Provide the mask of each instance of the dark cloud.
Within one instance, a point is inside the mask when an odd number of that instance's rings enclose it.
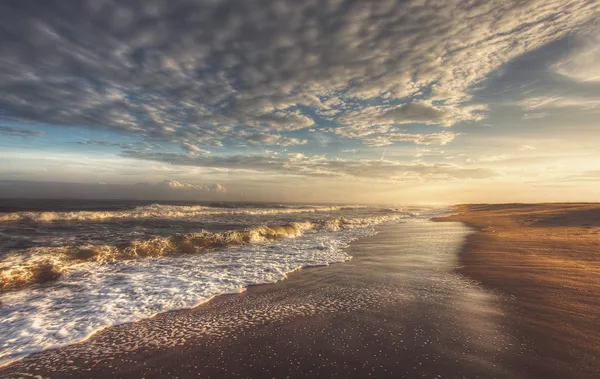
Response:
[[[37,131],[19,128],[15,128],[13,127],[0,125],[0,135],[4,135],[20,137],[30,137],[41,136],[45,134],[41,131]]]
[[[504,0],[473,2],[454,0],[443,1],[370,1],[314,0],[249,2],[240,0],[204,1],[170,0],[88,1],[36,0],[0,2],[0,112],[13,119],[69,126],[89,126],[138,135],[149,139],[172,141],[187,146],[222,146],[224,141],[258,141],[265,144],[296,145],[304,142],[282,134],[312,126],[316,113],[350,130],[397,123],[414,122],[449,126],[462,121],[480,119],[482,107],[467,106],[470,86],[513,58],[567,34],[574,28],[598,16],[599,3],[594,1]],[[383,105],[365,106],[362,100],[376,97]],[[240,129],[255,136],[246,140]]]

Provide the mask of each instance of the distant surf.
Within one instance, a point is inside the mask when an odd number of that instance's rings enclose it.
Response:
[[[318,230],[336,231],[343,229],[369,226],[401,218],[401,214],[352,219],[343,217],[319,222],[293,222],[279,226],[258,226],[242,230],[233,230],[222,232],[211,232],[203,230],[195,233],[178,234],[168,237],[157,237],[147,240],[134,240],[121,246],[109,245],[92,245],[49,247],[35,247],[23,252],[13,253],[0,260],[0,290],[18,289],[32,284],[53,281],[84,263],[92,262],[101,263],[183,254],[196,254],[210,251],[214,249],[271,241],[276,239],[297,237],[309,230]]]
[[[0,214],[0,222],[14,221],[37,222],[114,220],[119,219],[167,219],[216,215],[265,215],[336,211],[347,209],[362,208],[362,206],[311,206],[260,208],[249,208],[234,209],[230,207],[193,206],[181,206],[153,204],[148,206],[142,206],[126,210],[102,211],[81,211],[33,212],[24,211]]]

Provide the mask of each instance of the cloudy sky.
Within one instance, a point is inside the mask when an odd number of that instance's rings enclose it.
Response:
[[[596,0],[296,0],[292,1],[178,0],[109,1],[7,0],[0,2],[0,188],[4,195],[51,196],[59,194],[140,197],[159,189],[174,198],[217,198],[239,200],[428,203],[529,201],[600,201],[600,3]]]

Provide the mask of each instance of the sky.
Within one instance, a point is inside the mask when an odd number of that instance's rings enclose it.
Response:
[[[490,202],[600,201],[600,3],[596,0],[350,0],[239,1],[225,0],[156,0],[122,1],[7,0],[0,2],[0,197],[63,197],[306,202],[431,204]]]

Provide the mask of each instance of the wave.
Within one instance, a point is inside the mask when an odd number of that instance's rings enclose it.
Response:
[[[158,237],[147,240],[135,240],[123,245],[94,245],[32,248],[22,253],[13,253],[0,261],[0,291],[19,289],[33,284],[53,281],[82,264],[91,262],[102,264],[119,261],[184,254],[196,254],[209,251],[216,248],[223,248],[270,241],[283,238],[291,238],[303,235],[306,231],[318,229],[328,231],[337,231],[341,229],[369,226],[401,218],[402,214],[349,219],[344,217],[331,220],[312,222],[294,222],[279,226],[260,226],[247,229],[222,232],[211,232],[203,230],[197,233],[178,234],[168,237]]]
[[[126,219],[163,219],[186,218],[210,215],[262,215],[287,214],[317,212],[326,212],[364,208],[364,206],[314,206],[291,208],[284,208],[278,207],[274,208],[234,209],[229,207],[217,208],[209,206],[175,206],[171,205],[151,204],[153,205],[137,207],[129,210],[107,211],[83,211],[61,212],[17,212],[0,214],[0,222],[41,222],[64,221],[92,221]]]

